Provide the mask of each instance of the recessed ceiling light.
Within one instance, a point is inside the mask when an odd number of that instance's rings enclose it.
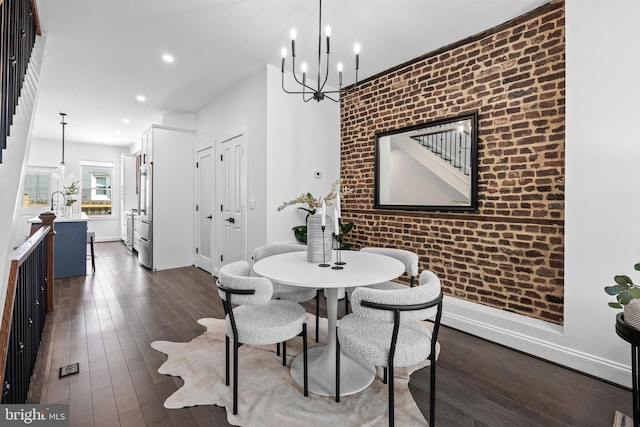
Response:
[[[163,54],[162,58],[163,60],[164,61],[168,63],[173,63],[174,61],[174,57],[172,55],[168,54]]]
[[[146,101],[146,97],[143,95],[137,95],[136,98],[138,101],[142,102]]]
[[[127,118],[123,118],[122,121],[123,123],[128,124],[130,123],[130,120]]]

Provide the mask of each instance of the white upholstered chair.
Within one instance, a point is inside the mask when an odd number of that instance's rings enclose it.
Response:
[[[431,271],[425,270],[420,275],[419,286],[395,290],[382,290],[359,286],[352,294],[352,313],[342,318],[337,329],[339,349],[343,352],[368,364],[385,367],[383,382],[388,382],[389,396],[389,426],[394,424],[394,393],[393,368],[412,366],[428,359],[430,363],[430,415],[429,426],[435,427],[435,397],[436,345],[442,312],[442,295],[440,279]],[[339,401],[340,367],[336,368],[336,401]],[[429,330],[423,320],[428,319],[433,322],[433,331]]]
[[[273,289],[273,294],[272,298],[291,301],[298,303],[306,302],[312,299],[316,299],[316,309],[315,313],[316,319],[316,342],[318,342],[319,326],[319,296],[317,288],[300,287],[283,284],[278,282],[272,281]],[[253,261],[255,262],[267,257],[285,253],[301,251],[307,251],[307,246],[295,243],[276,243],[257,247],[253,252]]]
[[[269,279],[261,277],[250,277],[251,269],[249,263],[243,260],[230,263],[220,268],[217,284],[219,294],[222,300],[226,316],[225,337],[226,353],[226,373],[225,384],[229,386],[229,351],[230,339],[233,339],[233,415],[238,413],[238,349],[242,344],[259,345],[278,344],[283,342],[283,357],[282,362],[286,367],[286,341],[297,336],[302,336],[303,342],[303,357],[304,395],[308,396],[307,355],[307,338],[306,311],[302,306],[292,301],[280,300],[272,300],[273,287]]]
[[[417,255],[410,251],[402,249],[381,247],[364,247],[359,250],[366,252],[375,253],[392,257],[399,260],[405,265],[405,273],[410,276],[410,287],[414,287],[415,279],[418,275],[419,263],[419,259]],[[367,286],[370,288],[390,290],[395,289],[403,289],[407,287],[400,283],[391,281],[381,283]],[[348,313],[348,303],[355,288],[348,288],[347,291],[345,301],[345,313]]]

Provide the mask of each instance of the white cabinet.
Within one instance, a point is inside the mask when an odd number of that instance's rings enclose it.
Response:
[[[150,181],[151,205],[150,214],[151,228],[150,235],[152,268],[158,270],[194,265],[194,219],[195,203],[194,199],[195,153],[195,132],[153,125],[143,136],[142,143],[143,154],[142,163],[150,166]]]

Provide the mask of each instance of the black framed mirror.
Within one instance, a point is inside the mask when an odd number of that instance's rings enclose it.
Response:
[[[384,209],[461,211],[477,211],[478,160],[477,142],[478,114],[474,112],[455,117],[388,131],[376,134],[375,169],[375,194],[374,207]]]

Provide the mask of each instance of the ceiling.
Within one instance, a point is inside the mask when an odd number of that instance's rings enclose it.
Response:
[[[151,123],[156,123],[165,113],[190,113],[199,111],[227,89],[268,64],[281,68],[281,47],[290,48],[289,30],[293,27],[297,28],[296,52],[298,61],[308,60],[311,75],[316,73],[319,5],[317,0],[127,0],[96,1],[77,0],[36,0],[43,35],[47,36],[44,65],[41,72],[38,103],[33,131],[34,138],[61,138],[60,112],[68,113],[64,140],[129,146]],[[368,77],[443,46],[500,24],[548,2],[543,0],[325,0],[322,5],[323,25],[331,25],[332,64],[342,61],[345,65],[344,85],[353,83],[353,46],[356,41],[361,45],[359,80]],[[161,59],[166,52],[174,56],[175,62],[167,63]],[[328,84],[336,86],[335,72],[331,72]],[[136,101],[136,95],[146,96],[146,102]]]

